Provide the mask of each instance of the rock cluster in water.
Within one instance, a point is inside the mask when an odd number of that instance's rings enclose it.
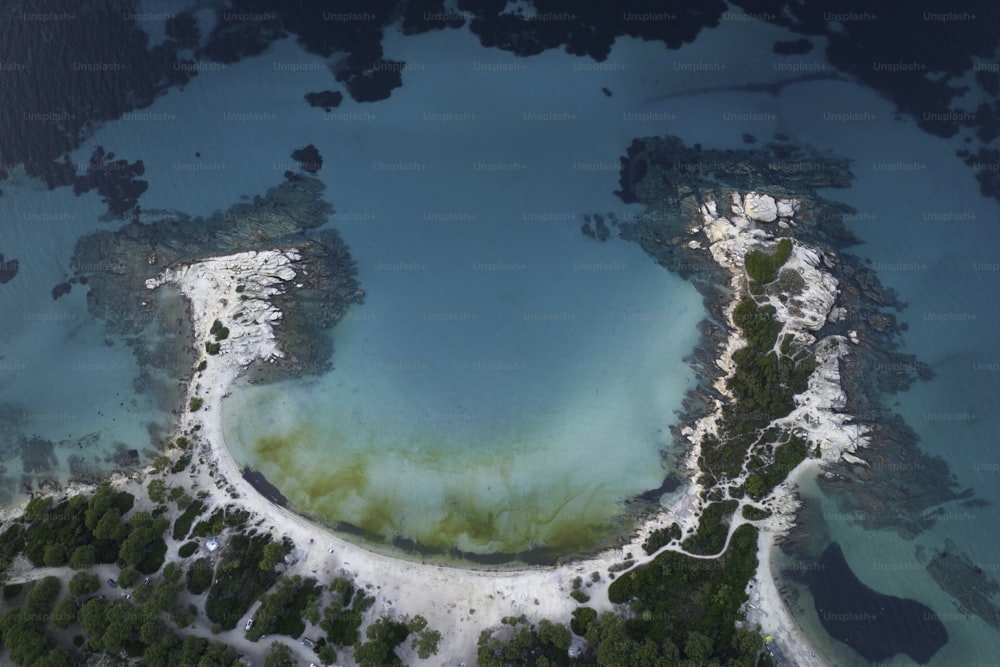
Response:
[[[296,263],[298,288],[275,296],[272,303],[287,315],[278,332],[286,356],[255,377],[262,381],[284,375],[322,372],[330,367],[332,348],[329,337],[321,334],[342,318],[348,306],[364,298],[356,279],[357,267],[337,231],[316,229],[325,223],[333,208],[322,200],[323,183],[307,176],[288,174],[283,182],[263,195],[206,218],[164,213],[162,218],[146,224],[132,222],[115,231],[99,231],[78,240],[72,261],[78,277],[88,280],[88,309],[107,324],[110,333],[122,338],[132,347],[141,364],[162,367],[173,377],[187,377],[192,365],[191,340],[173,340],[156,334],[182,330],[183,309],[176,300],[147,290],[146,283],[168,269],[205,257],[295,247],[300,256]]]

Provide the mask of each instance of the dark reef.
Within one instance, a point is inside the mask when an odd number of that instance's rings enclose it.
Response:
[[[0,253],[0,284],[6,283],[12,280],[16,275],[19,269],[19,262],[17,259],[5,260],[4,255]]]
[[[299,163],[300,169],[309,173],[314,174],[321,170],[323,165],[323,161],[320,152],[312,143],[305,147],[292,152],[291,157]]]
[[[325,90],[320,92],[313,92],[307,93],[304,97],[308,104],[313,107],[320,107],[329,112],[340,105],[343,99],[343,94],[338,91]]]
[[[138,178],[146,172],[142,160],[131,163],[123,159],[115,160],[115,154],[106,151],[101,145],[94,149],[85,174],[74,178],[74,194],[78,196],[91,190],[97,189],[108,209],[105,217],[109,219],[124,219],[138,208],[138,199],[148,188],[148,182]],[[67,160],[63,166],[71,167]]]
[[[331,367],[332,341],[325,332],[342,318],[348,306],[364,298],[356,279],[357,266],[336,230],[319,230],[333,210],[322,198],[325,185],[312,178],[291,173],[281,184],[249,202],[239,204],[205,219],[176,213],[145,224],[131,222],[114,231],[99,231],[78,239],[72,262],[78,282],[88,284],[87,302],[91,314],[105,322],[110,333],[123,337],[136,355],[141,366],[167,370],[170,377],[191,377],[194,351],[189,335],[146,336],[142,333],[152,326],[162,333],[183,331],[184,307],[180,299],[146,289],[145,282],[170,266],[208,256],[229,255],[240,251],[296,247],[302,256],[296,282],[302,286],[274,298],[285,317],[275,331],[287,356],[275,362],[251,367],[251,377],[258,382],[294,375],[325,372]],[[161,341],[156,348],[150,341]]]
[[[824,627],[830,635],[845,643],[870,661],[882,661],[903,652],[920,664],[926,664],[948,641],[948,634],[942,622],[930,608],[916,601],[878,593],[857,579],[844,557],[839,544],[833,542],[824,551],[809,582],[816,610]]]

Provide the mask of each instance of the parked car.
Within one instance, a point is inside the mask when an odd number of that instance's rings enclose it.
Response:
[[[145,577],[143,583],[144,585],[148,585],[150,581],[150,577],[146,576],[148,577]]]
[[[247,622],[245,626],[245,631],[249,631],[252,627],[254,623],[254,619],[252,618],[247,621]]]
[[[113,579],[109,578],[107,581],[108,585],[113,588],[117,588],[118,586],[117,582]]]
[[[123,592],[123,593],[120,594],[120,597],[124,599],[130,599],[131,597],[132,596],[128,593]]]

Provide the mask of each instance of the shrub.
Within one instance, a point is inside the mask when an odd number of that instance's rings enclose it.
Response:
[[[166,484],[164,480],[158,478],[156,479],[152,479],[147,486],[147,490],[150,500],[156,503],[161,503],[165,500]]]
[[[702,512],[697,532],[683,542],[683,547],[691,553],[702,555],[713,555],[718,553],[723,549],[728,533],[728,525],[724,522],[736,509],[738,502],[733,500],[708,504]]]
[[[771,516],[772,512],[770,510],[750,505],[744,505],[742,508],[742,513],[744,518],[750,521],[755,521],[765,519]]]
[[[197,516],[204,512],[206,506],[199,500],[194,500],[187,508],[176,520],[173,529],[172,536],[174,540],[181,540],[187,537],[190,531],[192,523]]]
[[[181,472],[185,470],[191,462],[192,458],[192,453],[187,453],[179,458],[177,462],[171,467],[171,472],[176,474]]]
[[[186,543],[180,547],[178,551],[178,555],[182,558],[187,558],[194,554],[198,549],[200,545],[196,542],[192,541]]]
[[[588,607],[577,607],[573,612],[570,627],[573,633],[582,637],[586,635],[587,631],[592,623],[597,617],[597,611]]]
[[[578,602],[582,603],[586,603],[590,600],[590,596],[584,593],[580,590],[573,590],[570,594],[571,597]]]
[[[746,271],[750,278],[762,284],[772,283],[776,278],[779,269],[785,264],[791,253],[793,243],[788,239],[780,239],[774,252],[770,254],[759,251],[753,251],[746,253],[745,258]]]
[[[222,324],[220,320],[216,319],[210,329],[210,334],[214,335],[217,341],[225,340],[229,334],[229,329]]]
[[[190,411],[193,412],[197,411],[203,406],[204,402],[203,397],[195,396],[190,399],[189,404]]]

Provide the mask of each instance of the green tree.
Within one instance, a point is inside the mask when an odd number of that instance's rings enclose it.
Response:
[[[159,478],[151,479],[147,487],[148,495],[151,501],[158,503],[164,502],[167,487],[165,481]]]
[[[71,568],[78,570],[86,569],[94,565],[96,557],[95,548],[91,545],[83,545],[74,549],[69,559],[69,564]]]
[[[43,559],[44,565],[50,567],[57,567],[63,565],[66,561],[66,557],[65,550],[61,544],[49,544],[45,549]]]
[[[119,542],[127,535],[127,527],[121,522],[121,516],[117,508],[111,507],[99,517],[93,529],[94,538]]]
[[[403,667],[403,663],[395,653],[395,648],[406,639],[409,633],[407,625],[384,616],[377,619],[365,629],[368,641],[355,644],[354,651],[355,659],[360,667]]]
[[[701,664],[707,664],[713,655],[713,642],[711,638],[701,632],[695,631],[691,631],[685,644],[684,651],[688,659],[693,660]]]
[[[264,571],[271,570],[279,563],[283,560],[286,551],[281,543],[270,542],[264,546],[263,555],[258,564],[259,568]]]
[[[414,645],[421,659],[426,659],[437,653],[440,640],[442,638],[441,633],[433,629],[425,629],[420,631],[414,641]]]
[[[197,665],[202,655],[208,646],[208,640],[191,635],[184,639],[178,663],[182,665]]]
[[[557,649],[564,652],[569,649],[572,639],[570,631],[565,625],[553,623],[546,619],[542,619],[538,625],[538,637],[544,643],[550,644]]]
[[[30,523],[47,517],[50,511],[52,505],[53,499],[47,496],[34,498],[28,503],[24,511],[24,519]]]
[[[120,586],[124,588],[129,588],[133,587],[138,579],[139,573],[134,568],[128,567],[121,570],[117,578],[117,581]]]
[[[763,481],[759,475],[755,474],[749,474],[745,481],[745,488],[747,493],[754,498],[759,498],[765,494],[767,490]]]
[[[80,609],[77,615],[77,621],[90,633],[90,648],[94,651],[101,651],[105,648],[101,639],[107,627],[106,613],[107,603],[102,598],[92,598],[85,603]]]
[[[58,628],[65,629],[76,620],[77,608],[74,602],[70,599],[66,598],[59,603],[53,612],[52,617],[53,624]]]
[[[100,581],[95,573],[83,571],[75,573],[70,581],[69,586],[69,590],[71,594],[76,596],[85,595],[97,591],[100,587]]]
[[[213,566],[208,558],[200,558],[191,564],[186,575],[187,587],[190,592],[197,595],[202,593],[211,586],[214,574]]]
[[[136,565],[146,557],[154,543],[158,540],[169,525],[169,521],[162,517],[155,519],[147,512],[137,512],[132,516],[131,530],[121,545],[119,557],[130,565]]]
[[[113,493],[110,484],[101,482],[89,500],[84,517],[86,527],[91,530],[95,530],[98,524],[105,514],[113,506]]]
[[[265,659],[264,667],[295,667],[295,662],[291,651],[285,644],[274,641],[271,644],[271,649]]]
[[[178,583],[183,575],[183,570],[181,566],[174,562],[169,562],[164,567],[162,573],[164,578],[167,582],[174,583]]]
[[[321,664],[326,665],[332,665],[337,659],[337,653],[331,644],[326,643],[317,648],[316,651],[317,656]]]

